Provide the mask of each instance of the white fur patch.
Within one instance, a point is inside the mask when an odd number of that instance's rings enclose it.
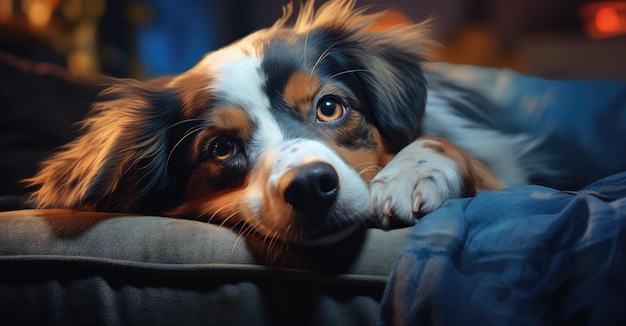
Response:
[[[229,104],[253,111],[257,109],[267,109],[269,106],[269,99],[265,93],[264,88],[266,77],[262,72],[260,58],[252,56],[236,46],[231,46],[208,54],[194,69],[199,69],[203,71],[212,78],[207,88],[212,93]]]

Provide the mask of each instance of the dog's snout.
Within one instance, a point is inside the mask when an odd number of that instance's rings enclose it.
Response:
[[[337,198],[339,189],[339,178],[337,172],[330,164],[322,162],[316,162],[299,168],[293,172],[283,192],[283,196],[286,202],[293,206],[296,211],[305,214],[319,214],[327,211]]]

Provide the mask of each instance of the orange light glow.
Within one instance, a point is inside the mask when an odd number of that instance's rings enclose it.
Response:
[[[615,32],[619,30],[620,25],[619,16],[617,12],[614,8],[610,7],[607,7],[600,9],[596,12],[595,17],[595,23],[598,31],[603,32]]]
[[[13,5],[12,0],[0,0],[0,21],[7,19],[9,19],[13,13]]]
[[[587,35],[597,39],[617,36],[626,34],[626,1],[622,0],[618,1],[595,1],[584,4],[578,9],[581,16]]]
[[[31,24],[37,27],[42,27],[48,24],[52,14],[52,8],[46,3],[37,1],[32,3],[32,5],[28,8],[27,15],[29,20]]]

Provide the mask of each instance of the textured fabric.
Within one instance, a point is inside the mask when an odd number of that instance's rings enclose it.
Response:
[[[76,264],[55,262],[27,264],[23,261],[7,264],[0,260],[0,324],[5,325],[232,325],[326,325],[338,323],[345,325],[374,325],[379,312],[381,286],[372,287],[354,282],[343,282],[339,279],[314,277],[310,275],[277,270],[270,273],[236,273],[232,270],[226,269],[211,272],[195,271],[142,270],[128,267],[116,269],[86,264]]]
[[[23,210],[8,212],[0,212],[0,258],[19,256],[29,257],[82,258],[89,257],[105,260],[122,261],[129,264],[138,263],[173,264],[265,264],[269,266],[306,269],[311,270],[333,268],[335,272],[385,278],[388,273],[401,244],[409,230],[403,229],[387,231],[372,229],[340,243],[335,246],[310,248],[277,243],[261,239],[255,239],[251,233],[242,238],[236,231],[213,224],[190,220],[153,216],[128,216],[112,214],[63,210]]]
[[[498,191],[483,191],[474,198],[447,201],[443,208],[425,217],[410,233],[397,260],[385,293],[380,324],[440,325],[480,324],[485,325],[591,324],[596,325],[626,324],[626,172],[603,179],[577,192],[563,192],[539,186],[520,186]]]
[[[0,325],[69,324],[138,325],[142,324],[221,325],[331,324],[354,325],[375,324],[380,311],[380,301],[393,262],[409,229],[389,231],[368,230],[335,246],[312,249],[241,238],[238,233],[224,227],[196,221],[152,216],[121,216],[113,214],[56,210],[24,210],[0,213]]]

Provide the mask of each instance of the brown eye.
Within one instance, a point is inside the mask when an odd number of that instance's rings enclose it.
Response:
[[[212,158],[216,160],[221,161],[225,160],[231,157],[240,152],[240,147],[235,141],[228,137],[224,136],[217,136],[209,145],[208,150]]]
[[[338,100],[334,98],[330,97],[324,97],[318,102],[317,109],[317,119],[322,122],[328,122],[335,121],[343,117],[347,111],[347,107]]]

